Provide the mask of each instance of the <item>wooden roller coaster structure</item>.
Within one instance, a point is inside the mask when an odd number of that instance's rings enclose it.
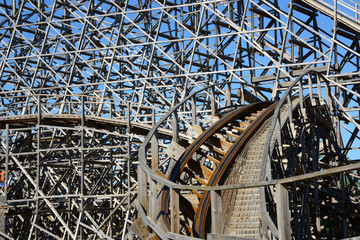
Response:
[[[146,159],[146,152],[153,148],[154,142],[149,141],[159,126],[186,102],[180,103],[152,129],[140,148],[139,199],[137,205],[142,221],[154,231],[153,237],[176,239],[186,239],[186,235],[195,238],[224,239],[259,238],[300,239],[332,237],[344,234],[340,229],[346,229],[355,236],[359,235],[357,217],[360,206],[357,188],[344,186],[344,179],[351,179],[351,171],[359,167],[358,163],[347,165],[352,162],[334,153],[339,151],[328,107],[320,96],[308,90],[304,90],[314,76],[320,78],[319,73],[309,71],[307,84],[302,75],[290,85],[281,100],[273,103],[261,102],[239,107],[225,114],[216,122],[204,131],[177,157],[173,156],[174,162],[162,173],[150,169],[160,169],[153,166],[155,158],[151,152],[150,161],[140,161]],[[146,192],[147,184],[149,188],[149,199]],[[330,212],[329,209],[338,209],[339,211]],[[340,202],[344,206],[339,209]],[[160,201],[161,207],[156,206]],[[340,224],[334,227],[333,223]]]
[[[360,236],[359,162],[360,136],[360,4],[354,0],[291,0],[284,3],[278,0],[90,0],[7,0],[0,3],[0,239],[195,239],[345,239]]]

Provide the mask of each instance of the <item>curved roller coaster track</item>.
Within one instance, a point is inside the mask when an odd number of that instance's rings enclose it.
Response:
[[[360,100],[360,5],[355,0],[292,0],[285,3],[277,0],[81,0],[8,0],[0,2],[0,226],[0,238],[9,239],[282,239],[346,239],[360,236],[359,160]]]

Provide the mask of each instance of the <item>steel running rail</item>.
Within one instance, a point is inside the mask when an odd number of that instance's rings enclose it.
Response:
[[[156,222],[157,220],[147,216],[143,208],[147,209],[147,179],[150,179],[158,185],[167,187],[174,190],[192,190],[217,191],[231,189],[254,187],[261,187],[261,198],[265,197],[262,193],[264,186],[271,186],[277,184],[278,180],[274,180],[268,175],[270,170],[269,168],[272,150],[270,144],[270,140],[277,127],[281,127],[280,122],[280,108],[286,104],[292,105],[292,96],[295,94],[299,96],[299,101],[300,108],[303,108],[302,100],[304,99],[305,92],[307,92],[311,98],[314,93],[312,86],[313,85],[311,75],[307,80],[309,84],[305,88],[306,82],[304,76],[312,74],[317,76],[319,81],[321,81],[328,86],[337,86],[339,84],[313,70],[309,70],[293,81],[272,111],[274,111],[273,117],[269,133],[264,150],[262,165],[259,182],[254,184],[235,184],[224,186],[195,186],[183,185],[172,182],[165,178],[154,173],[146,163],[145,158],[146,154],[145,150],[152,137],[160,126],[162,122],[175,112],[177,108],[190,99],[198,92],[205,90],[203,89],[195,92],[187,97],[173,108],[165,115],[159,121],[148,134],[140,148],[139,153],[139,177],[138,181],[139,185],[139,200],[136,205],[145,224],[150,226],[162,239],[168,238],[169,234],[159,227]],[[283,226],[276,227],[265,208],[262,205],[261,212],[263,222],[269,229],[274,237],[281,238],[281,234]],[[315,175],[303,176],[306,179],[317,177],[335,172],[343,171],[341,166],[339,169],[324,171]],[[326,93],[326,98],[331,104],[334,97],[331,93]],[[349,116],[343,116],[359,128],[358,124]],[[353,166],[347,166],[347,170],[358,169],[358,164],[353,164]],[[281,180],[281,185],[292,180],[292,178]],[[292,118],[290,110],[289,112],[289,119]],[[359,96],[355,92],[352,94]],[[209,86],[205,89],[212,87],[213,86]]]
[[[173,169],[171,175],[167,178],[174,183],[179,177],[183,171],[186,165],[190,160],[196,151],[216,132],[234,120],[239,116],[243,116],[249,114],[255,110],[257,110],[260,108],[266,107],[271,103],[267,102],[259,102],[244,106],[243,106],[227,114],[201,134],[197,138],[186,150],[178,161],[177,165]],[[208,186],[214,186],[215,181],[217,184],[222,176],[222,174],[226,168],[232,160],[233,155],[225,155],[213,174],[209,182]],[[168,230],[170,230],[169,213],[169,201],[170,189],[166,188],[163,193],[162,198],[161,210],[163,213],[163,219],[165,223]],[[231,148],[233,154],[236,153],[238,149]],[[209,194],[209,192],[204,192],[203,194]],[[235,144],[239,142],[236,140]],[[217,169],[220,167],[222,169]]]
[[[199,186],[183,185],[175,183],[167,179],[155,174],[151,169],[145,162],[146,151],[146,147],[150,142],[152,137],[164,121],[170,116],[175,113],[176,110],[196,94],[207,89],[214,87],[214,85],[218,85],[222,83],[218,83],[207,87],[193,93],[185,98],[179,103],[171,109],[168,113],[164,115],[150,131],[144,140],[142,144],[139,149],[139,158],[138,181],[139,188],[138,190],[139,194],[137,208],[140,213],[145,213],[143,209],[144,207],[146,210],[147,202],[147,195],[147,176],[157,183],[167,187],[168,188],[176,189],[199,190],[205,190],[210,191],[211,189],[215,190],[215,188],[228,189],[241,188],[241,186],[236,185],[222,186],[217,187],[215,186]],[[152,223],[151,226],[156,233],[156,234],[165,239],[167,235],[162,229],[156,227],[156,223],[148,217],[142,216],[143,220]],[[251,187],[272,185],[275,183],[270,181],[266,182],[258,182],[260,183],[252,184],[243,187]],[[168,218],[165,222],[166,229],[170,230]],[[272,111],[276,108],[274,104],[271,111]],[[164,213],[168,214],[168,210]],[[164,202],[161,206],[164,207]],[[277,232],[276,226],[274,229]]]
[[[209,182],[209,186],[216,186],[219,182],[223,175],[226,170],[230,165],[238,156],[239,151],[248,143],[257,131],[262,125],[273,113],[277,104],[279,103],[275,102],[264,111],[248,128],[244,131],[227,152],[219,166],[216,169]],[[206,231],[205,227],[205,223],[208,213],[210,202],[210,191],[205,191],[199,205],[195,220],[195,230],[201,238],[205,238]]]

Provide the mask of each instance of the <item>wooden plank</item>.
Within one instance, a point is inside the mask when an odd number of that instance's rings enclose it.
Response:
[[[276,203],[277,221],[278,225],[279,240],[286,240],[291,239],[290,215],[289,206],[288,196],[288,192],[286,188],[282,185],[280,184],[276,184],[276,191],[275,195]]]
[[[196,190],[192,189],[194,190],[190,190],[200,199],[202,198],[202,194]]]
[[[185,148],[178,144],[177,142],[173,141],[172,141],[169,146],[166,150],[165,153],[170,156],[177,160],[178,160],[185,151]]]
[[[172,189],[171,187],[170,192],[170,197],[171,221],[171,232],[176,233],[180,233],[180,219],[179,214],[180,210],[179,205],[179,194],[178,190]]]
[[[157,130],[151,140],[151,167],[153,171],[159,168],[159,154],[158,137],[158,133]]]
[[[213,174],[213,171],[209,170],[206,166],[202,165],[200,165],[201,171],[202,169],[202,174],[204,175],[205,179],[210,179]]]
[[[197,181],[206,186],[208,185],[208,180],[206,179],[204,179],[196,175],[194,176]]]
[[[138,165],[142,168],[147,168],[146,172],[150,177],[154,179],[159,183],[169,186],[175,189],[184,190],[206,190],[204,191],[213,190],[217,190],[234,189],[243,188],[260,187],[273,185],[277,183],[286,184],[294,182],[308,180],[313,178],[326,176],[343,172],[351,171],[360,169],[360,163],[356,163],[344,166],[334,168],[312,173],[291,177],[277,180],[267,181],[261,181],[253,183],[239,184],[235,184],[223,186],[198,186],[182,185],[176,184],[158,176],[151,172],[151,170],[142,162]],[[140,190],[139,194],[142,192]]]
[[[338,10],[337,14],[338,28],[339,26],[344,27],[346,27],[349,28],[344,30],[351,30],[356,33],[359,32],[360,32],[360,25],[351,19],[344,15],[340,12]],[[335,15],[335,13],[334,9],[330,8],[327,6],[316,0],[306,0],[306,4],[309,5],[315,9],[319,10],[319,11],[328,16],[334,19]],[[299,0],[296,1],[299,2]]]
[[[355,164],[351,164],[344,166],[336,167],[316,172],[305,174],[287,178],[279,179],[277,182],[280,184],[287,184],[295,182],[303,181],[308,180],[315,178],[327,176],[344,172],[352,171],[360,169],[360,163],[353,163]]]
[[[182,235],[169,232],[167,234],[168,239],[175,240],[201,240],[203,239],[192,237]]]
[[[207,239],[210,240],[249,240],[249,238],[238,236],[234,236],[218,234],[209,233],[208,235],[207,233]],[[251,238],[251,240],[260,240],[260,238]]]
[[[237,138],[240,136],[236,134],[235,134],[230,131],[226,131],[226,135],[232,138],[238,139]]]
[[[142,167],[139,166],[138,169],[138,187],[139,201],[142,206],[146,208],[147,208],[147,177],[145,171],[143,171]],[[140,155],[140,159],[144,156]],[[141,154],[141,151],[140,152]]]
[[[289,73],[290,76],[295,77],[302,75],[310,70],[312,70],[320,72],[324,72],[327,70],[327,66],[321,66],[319,67],[310,68],[306,69],[294,70],[294,71]],[[274,80],[276,79],[276,74],[269,74],[271,75],[266,75],[255,77],[252,80],[253,83],[257,83],[262,82]],[[280,79],[288,77],[285,73],[280,73],[279,78]]]
[[[196,207],[199,203],[199,196],[196,194],[182,194],[183,197],[189,201],[192,205],[196,205]]]
[[[212,233],[218,234],[222,232],[223,227],[222,214],[222,208],[221,191],[211,191],[211,228]]]
[[[14,127],[18,128],[19,127],[30,125],[37,125],[37,115],[22,115],[20,116],[5,116],[0,118],[0,129],[5,129],[6,122],[10,124],[10,128]],[[102,127],[111,125],[116,126],[127,126],[126,120],[115,118],[110,118],[91,116],[85,116],[85,123],[92,122],[96,124],[96,129],[100,128],[99,125],[100,123]],[[80,122],[81,118],[80,115],[72,114],[42,114],[42,121],[50,121],[50,124],[55,124],[61,122],[69,122],[73,123],[76,122]],[[153,125],[145,123],[135,122],[130,123],[132,131],[142,130],[141,134],[147,135],[153,126]],[[174,133],[171,130],[163,128],[158,128],[158,133],[161,135],[171,136]],[[179,133],[180,139],[190,140],[191,138],[185,134]],[[17,126],[11,126],[15,124]]]
[[[315,12],[311,11],[308,10],[298,5],[295,5],[294,3],[293,8],[293,9],[309,16],[315,16],[316,14]],[[289,5],[288,5],[289,7],[291,6]]]
[[[166,239],[166,234],[163,230],[158,227],[158,226],[151,218],[147,217],[146,216],[146,220],[148,224],[161,239]]]
[[[155,181],[151,179],[149,181],[149,186],[150,190],[149,195],[149,215],[151,219],[153,219],[156,223],[158,213],[159,213],[158,207],[159,207],[157,196],[158,196],[157,187],[157,185]]]
[[[134,233],[141,239],[145,239],[149,236],[149,232],[143,222],[141,218],[137,218],[130,227],[130,231]]]
[[[194,173],[202,178],[206,179],[210,179],[213,173],[213,171],[212,171],[205,166],[200,164],[201,163],[192,159],[190,159],[187,164],[187,168],[194,172]]]
[[[0,196],[0,230],[1,232],[5,232],[6,228],[5,227],[5,217],[8,212],[8,207],[5,203],[5,196]]]
[[[225,155],[227,153],[222,149],[214,146],[212,147],[214,151],[222,155]]]
[[[213,157],[208,154],[207,156],[206,154],[206,158],[213,162],[214,163],[218,165],[220,162],[219,160]]]
[[[138,200],[135,200],[135,206],[141,218],[142,219],[145,226],[149,226],[152,230],[153,229],[156,234],[162,239],[167,239],[166,236],[165,232],[161,229],[158,226],[151,218],[147,217],[145,212],[143,208],[140,204]]]
[[[228,150],[232,145],[233,144],[223,139],[220,139],[220,144],[223,150],[224,149],[225,151],[229,151]]]

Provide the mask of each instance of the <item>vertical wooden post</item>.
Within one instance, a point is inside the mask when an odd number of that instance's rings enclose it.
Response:
[[[158,209],[159,202],[157,199],[157,182],[150,178],[149,183],[149,207],[148,211],[149,213],[149,217],[155,221],[156,222],[158,212],[157,208]]]
[[[81,135],[80,154],[81,176],[80,179],[80,192],[81,196],[80,203],[80,212],[83,213],[84,211],[85,202],[84,198],[85,190],[85,165],[84,161],[85,155],[85,132],[84,128],[85,122],[84,100],[84,96],[81,96]],[[80,225],[80,239],[84,239],[84,227]],[[83,219],[79,219],[80,223]]]
[[[6,229],[5,222],[6,213],[7,213],[5,197],[4,196],[0,196],[0,208],[1,206],[0,211],[0,231],[3,233],[5,233]],[[0,240],[4,240],[6,239],[0,236]]]
[[[127,131],[126,129],[127,137],[127,154],[126,158],[127,162],[127,186],[129,195],[128,196],[128,209],[131,209],[131,198],[130,194],[131,184],[130,169],[131,165],[130,165],[131,147],[131,137],[130,139],[131,125],[130,123],[131,119],[131,109],[130,102],[127,102]]]
[[[303,87],[303,83],[301,78],[299,81],[299,96],[300,100],[299,101],[301,112],[304,116],[305,115],[304,108],[304,98]]]
[[[322,98],[321,83],[321,79],[318,73],[315,73],[316,78],[317,82],[317,94],[319,98],[319,100],[320,100],[324,99]]]
[[[311,102],[312,105],[315,105],[315,101],[313,95],[313,85],[312,80],[312,76],[309,72],[308,77],[309,94]]]
[[[286,240],[291,239],[290,217],[289,206],[288,196],[288,192],[285,187],[281,184],[276,184],[276,203],[277,217],[277,221],[279,236],[279,240]]]
[[[283,148],[282,145],[281,126],[281,114],[279,114],[279,115],[275,117],[277,118],[276,125],[276,130],[275,130],[277,134],[276,135],[277,140],[276,138],[277,142],[278,140],[278,148],[280,152],[281,155],[282,153]]]
[[[216,107],[215,96],[216,98],[215,93],[215,87],[213,86],[210,88],[211,92],[211,115],[214,116],[215,116],[216,112]]]
[[[290,123],[291,124],[293,124],[293,114],[292,110],[293,106],[292,105],[292,100],[291,95],[290,93],[287,97],[288,105],[288,115]]]
[[[40,119],[41,121],[40,112],[40,104],[39,102],[38,116],[37,135],[37,154],[36,173],[36,189],[35,196],[37,199],[35,203],[36,205],[36,211],[35,209],[36,215],[36,219],[35,223],[38,224],[38,219],[40,218],[39,214],[40,206],[39,198],[40,182],[40,163],[41,157],[40,152],[41,144],[41,130],[40,123],[41,125]],[[37,228],[35,228],[35,240],[37,240],[39,235],[39,229]]]
[[[157,170],[159,167],[159,159],[158,138],[158,131],[156,130],[151,140],[151,166],[152,170]],[[152,126],[155,126],[156,123],[155,118],[155,110],[153,110],[152,117]]]
[[[240,95],[241,99],[241,105],[244,105],[245,103],[244,88],[244,84],[242,84],[241,83],[240,88],[238,95]]]
[[[37,108],[38,106],[37,114],[38,112],[37,117],[38,118],[37,121],[39,126],[41,122],[41,98],[39,93],[38,98],[38,104]]]
[[[145,173],[139,164],[138,169],[138,189],[139,201],[142,206],[146,211],[147,207],[147,178]],[[139,153],[139,163],[145,161],[145,147],[144,149],[140,148]]]
[[[112,110],[113,104],[111,100],[109,103],[109,113],[111,119],[113,114]]]
[[[7,203],[7,194],[8,188],[7,190],[8,184],[8,179],[9,161],[9,157],[10,137],[9,132],[10,132],[9,128],[9,124],[7,122],[6,127],[6,146],[5,153],[6,151],[5,162],[5,180],[4,178],[5,185],[4,189],[5,193],[5,196],[0,196],[0,206],[2,207],[6,205]],[[5,227],[5,213],[7,213],[8,212],[4,209],[0,209],[0,230],[1,232],[5,232],[6,228]],[[0,238],[1,239],[6,239],[4,238]]]
[[[231,85],[232,84],[228,83],[225,85],[227,86],[226,90],[225,97],[226,106],[231,106]],[[230,3],[229,4],[230,6]]]
[[[114,178],[114,169],[112,166],[109,171],[109,183],[110,193],[113,194],[114,192],[113,186]],[[109,220],[109,226],[108,231],[110,236],[113,236],[113,230],[114,226],[113,225],[113,221],[114,217],[112,215]],[[113,155],[113,149],[110,149],[110,153],[109,151],[110,157],[110,162],[114,165],[115,165]],[[110,197],[110,209],[114,209],[114,198],[112,197]],[[113,141],[112,137],[111,139],[111,143]],[[128,197],[130,197],[129,195]],[[70,204],[69,205],[70,207]]]
[[[9,156],[10,138],[10,134],[9,125],[7,122],[6,127],[6,148],[5,165],[5,197],[5,201],[6,203],[8,199],[7,196],[7,186],[9,182],[8,181],[9,175],[8,170],[9,172]]]
[[[192,108],[191,110],[192,114],[192,126],[194,127],[196,124],[196,102],[195,95],[192,99],[192,104],[191,102]]]
[[[180,231],[180,227],[179,208],[179,195],[178,190],[171,188],[170,189],[170,200],[171,218],[171,232],[174,233],[179,233]]]
[[[221,191],[219,191],[211,190],[211,232],[215,234],[221,234],[222,232],[223,225],[222,216],[222,206],[221,195]]]
[[[179,134],[178,136],[179,129],[178,116],[177,109],[176,109],[173,114],[172,127],[173,132],[173,136],[172,137],[174,138],[171,140],[177,143],[179,143]]]
[[[156,219],[158,214],[158,205],[157,194],[158,196],[157,187],[157,182],[152,179],[150,179],[149,184],[150,191],[149,202],[149,214],[150,218],[154,220],[156,223]],[[151,140],[151,167],[153,171],[157,170],[159,167],[159,158],[158,153],[159,155],[158,144],[158,133],[156,130]],[[152,115],[152,123],[153,127],[156,123],[155,118],[155,110],[153,110]]]

